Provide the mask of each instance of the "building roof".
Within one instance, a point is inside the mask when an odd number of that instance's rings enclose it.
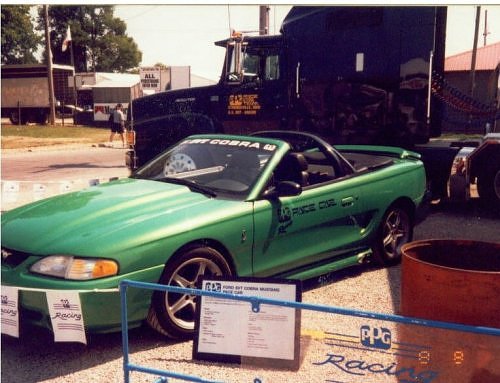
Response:
[[[106,88],[111,87],[130,87],[134,86],[140,82],[140,78],[139,74],[131,74],[113,73],[109,73],[97,72],[96,75],[96,83],[91,86],[95,88],[100,87]]]
[[[476,70],[495,70],[500,62],[500,41],[493,44],[487,45],[483,47],[477,48],[476,59]],[[471,70],[472,51],[473,50],[447,57],[445,60],[445,71],[467,71]]]
[[[191,83],[191,87],[198,87],[212,85],[217,83],[217,81],[193,74],[192,72],[190,77]]]
[[[77,73],[77,75],[93,75],[93,79],[86,78],[84,83],[79,87],[89,89],[99,87],[130,87],[135,85],[140,82],[140,74],[124,74],[116,73],[94,72],[86,72],[84,73]],[[215,84],[217,82],[191,73],[191,87],[195,87],[211,85]]]
[[[92,88],[107,88],[111,87],[118,88],[129,88],[134,86],[140,82],[140,78],[139,74],[125,74],[119,73],[97,72],[81,72],[76,74],[77,76],[77,88],[90,90]]]

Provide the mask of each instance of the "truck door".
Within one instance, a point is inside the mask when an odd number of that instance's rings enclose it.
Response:
[[[240,60],[232,59],[225,80],[220,102],[218,102],[218,118],[222,123],[225,132],[232,134],[246,134],[265,129],[279,129],[283,118],[286,101],[284,82],[281,77],[280,62],[280,56],[277,49],[264,48],[255,50],[246,49],[242,51]],[[240,71],[236,70],[236,66],[240,66]]]

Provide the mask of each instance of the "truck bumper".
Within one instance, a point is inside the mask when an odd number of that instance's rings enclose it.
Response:
[[[137,167],[137,156],[135,150],[130,150],[125,153],[125,163],[128,169],[131,171],[135,170]]]

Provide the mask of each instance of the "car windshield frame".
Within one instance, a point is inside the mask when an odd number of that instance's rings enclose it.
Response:
[[[258,137],[198,135],[188,137],[168,149],[132,173],[131,178],[144,179],[181,185],[189,187],[191,191],[198,192],[213,198],[217,197],[241,200],[247,200],[253,193],[256,187],[260,189],[265,183],[262,179],[265,171],[271,163],[275,163],[277,155],[287,143],[278,140]]]

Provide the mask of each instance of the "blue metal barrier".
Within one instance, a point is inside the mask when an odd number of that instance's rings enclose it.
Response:
[[[500,336],[500,329],[467,325],[414,318],[391,314],[386,314],[329,306],[310,304],[292,301],[277,300],[253,296],[235,295],[225,293],[186,288],[126,280],[123,280],[120,284],[121,308],[122,336],[124,383],[130,383],[130,372],[134,371],[161,376],[154,383],[167,383],[169,378],[173,378],[191,382],[208,383],[220,383],[220,382],[205,380],[198,377],[181,374],[175,372],[143,367],[129,362],[129,348],[126,292],[128,287],[169,292],[192,295],[203,296],[232,300],[250,302],[253,312],[259,312],[261,304],[265,304],[313,311],[387,321],[391,322],[435,328],[487,335]]]

